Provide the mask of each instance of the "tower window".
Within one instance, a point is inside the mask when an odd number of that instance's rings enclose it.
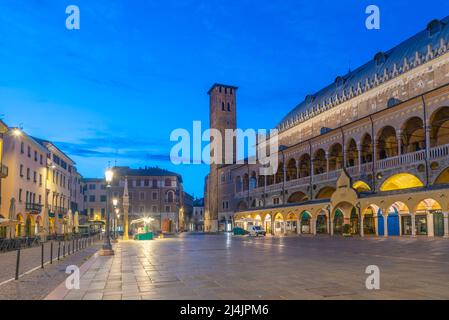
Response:
[[[225,94],[227,94],[227,88],[225,88]]]
[[[230,93],[232,96],[233,92],[233,89],[231,87],[230,89]]]
[[[225,104],[226,103],[222,102],[222,111],[225,111]]]
[[[223,92],[222,91],[222,87],[219,87],[219,93]]]
[[[231,112],[229,111],[231,111],[230,104],[229,102],[227,105],[227,111]]]

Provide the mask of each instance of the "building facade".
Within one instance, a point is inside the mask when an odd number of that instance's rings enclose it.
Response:
[[[206,223],[213,231],[216,216],[227,224],[247,226],[253,224],[261,225],[271,234],[306,233],[351,234],[384,236],[393,235],[419,235],[448,237],[449,185],[449,18],[431,21],[424,30],[389,51],[377,53],[370,62],[343,76],[338,76],[333,83],[314,94],[307,95],[303,101],[284,117],[278,126],[279,133],[278,170],[273,176],[260,175],[260,165],[244,163],[212,168],[208,178],[206,206]]]
[[[193,205],[193,213],[192,226],[190,231],[204,231],[204,213],[205,215],[204,206],[204,198],[200,198],[202,199],[195,199]]]
[[[186,208],[181,175],[159,168],[144,168],[134,169],[127,167],[113,167],[114,179],[110,191],[109,197],[118,199],[118,206],[123,219],[123,200],[125,181],[127,181],[128,186],[129,208],[129,222],[146,217],[152,218],[152,226],[153,230],[168,233],[180,231],[184,230],[184,215]],[[106,212],[106,208],[108,192],[103,179],[84,179],[85,189],[86,209],[91,220],[104,220]]]

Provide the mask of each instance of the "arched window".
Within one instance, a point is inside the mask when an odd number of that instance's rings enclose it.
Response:
[[[167,202],[170,203],[174,202],[174,192],[172,191],[168,191],[167,194]]]

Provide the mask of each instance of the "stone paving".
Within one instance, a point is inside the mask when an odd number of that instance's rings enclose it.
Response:
[[[101,246],[99,241],[97,243],[90,247],[84,249],[64,258],[59,261],[54,261],[53,264],[47,264],[44,269],[39,269],[29,274],[26,274],[17,281],[12,281],[2,285],[0,285],[0,300],[41,300],[54,290],[54,288],[66,279],[67,275],[65,272],[67,266],[71,265],[75,265],[79,266],[86,262],[90,257],[98,251]],[[26,266],[35,266],[30,262],[26,263]],[[0,255],[0,261],[4,261],[4,256]],[[30,251],[30,256],[33,254]]]
[[[227,300],[234,299],[449,299],[449,240],[421,238],[353,238],[349,239],[322,237],[253,238],[224,235],[185,235],[178,238],[139,242],[129,241],[115,244],[115,257],[96,257],[91,259],[86,272],[82,274],[80,290],[53,292],[53,298],[70,300],[161,299]],[[368,265],[377,265],[381,272],[381,289],[377,291],[368,291],[365,286],[366,277],[365,270]]]

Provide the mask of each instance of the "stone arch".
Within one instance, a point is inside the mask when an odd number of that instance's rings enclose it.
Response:
[[[249,189],[249,176],[246,172],[243,177],[243,191],[248,191]]]
[[[443,106],[435,111],[431,116],[429,121],[431,129],[430,136],[430,147],[434,147],[449,144],[449,106]]]
[[[289,234],[296,234],[297,232],[298,225],[297,224],[297,216],[295,213],[291,212],[287,214],[286,219],[286,233]]]
[[[312,229],[312,215],[308,210],[307,212],[306,210],[301,213],[299,218],[300,222],[300,233],[303,234],[311,234],[313,230]]]
[[[288,160],[286,170],[286,179],[287,181],[296,180],[297,178],[297,166],[296,161],[294,158],[290,158],[292,159]]]
[[[425,149],[425,137],[424,124],[423,120],[419,117],[414,116],[410,118],[403,124],[401,132],[401,151],[403,154],[408,153],[419,151]]]
[[[401,190],[408,189],[424,187],[423,182],[417,177],[409,173],[400,173],[391,176],[384,181],[379,190],[383,192],[388,191]]]
[[[349,167],[353,167],[358,166],[358,155],[357,144],[355,140],[352,137],[348,143],[346,153],[346,166]]]
[[[360,145],[361,153],[361,160],[362,164],[369,163],[373,162],[373,143],[371,135],[369,133],[365,133],[362,138],[361,141],[361,147]]]
[[[279,212],[274,215],[274,234],[285,234],[285,220],[283,214],[280,212]]]
[[[28,214],[25,221],[25,226],[24,235],[28,237],[30,237],[34,236],[35,232],[35,226],[34,217],[30,214]]]
[[[329,221],[328,220],[328,213],[326,210],[322,209],[321,209],[317,211],[316,216],[316,224],[315,229],[317,234],[325,234],[329,233],[328,228]]]
[[[341,144],[339,143],[334,143],[329,149],[329,171],[331,172],[337,170],[342,169],[343,165],[343,148]]]
[[[321,174],[327,172],[327,165],[326,154],[324,150],[322,149],[318,149],[314,154],[313,162],[314,172],[315,175]]]
[[[363,180],[359,180],[355,182],[354,181],[352,188],[356,190],[356,191],[360,193],[361,192],[369,192],[371,191],[371,187],[365,182]]]
[[[428,235],[433,236],[440,237],[444,236],[444,224],[443,207],[442,203],[432,198],[426,198],[426,199],[419,201],[414,210],[416,217],[415,216],[416,234],[419,235]]]
[[[318,192],[315,197],[315,199],[329,199],[333,196],[332,195],[336,190],[334,187],[330,186],[326,186],[322,188],[318,191]]]
[[[23,221],[25,221],[21,213],[18,214],[16,216],[17,223],[16,228],[16,237],[23,237],[25,232],[24,228],[25,222]]]
[[[236,193],[242,192],[243,188],[242,180],[241,176],[237,176],[235,180],[235,187]]]
[[[308,198],[308,197],[304,192],[298,191],[289,196],[287,203],[298,203],[303,202],[309,199]]]
[[[434,182],[435,185],[442,185],[449,184],[449,166],[441,171],[437,177]]]
[[[363,227],[363,231],[364,235],[376,235],[377,233],[377,218],[380,211],[380,208],[376,205],[371,203],[368,207],[363,210],[362,211]]]
[[[252,171],[249,182],[249,189],[252,190],[256,188],[257,188],[257,176],[255,171]]]
[[[309,177],[311,172],[311,158],[309,154],[307,153],[306,153],[302,155],[301,156],[299,160],[299,176],[300,178]]]
[[[377,159],[382,160],[388,158],[394,157],[398,155],[398,144],[396,131],[394,127],[390,126],[386,126],[379,130],[377,137]]]
[[[284,181],[284,164],[281,162],[278,167],[277,171],[275,175],[275,182],[276,184],[281,183]]]

